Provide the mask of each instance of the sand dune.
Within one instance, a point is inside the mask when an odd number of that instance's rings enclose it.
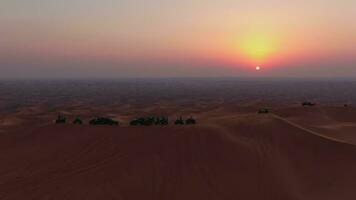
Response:
[[[287,122],[291,116],[280,119],[272,115],[242,114],[235,115],[226,113],[223,118],[210,112],[209,116],[216,116],[198,126],[192,127],[118,127],[58,126],[52,125],[14,133],[1,133],[0,138],[0,200],[19,199],[141,199],[217,199],[284,199],[310,199],[315,200],[354,199],[356,195],[355,187],[356,183],[356,146],[345,142],[310,133],[308,127],[304,129]]]
[[[323,107],[307,108],[296,107],[292,108],[287,108],[279,109],[275,110],[275,113],[280,116],[289,120],[290,121],[314,131],[329,137],[335,138],[346,141],[350,143],[356,144],[356,109],[351,107],[346,108],[342,107]]]

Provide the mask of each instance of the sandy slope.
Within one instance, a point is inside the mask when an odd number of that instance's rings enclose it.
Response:
[[[345,108],[343,107],[324,107],[305,108],[299,107],[289,107],[275,110],[275,113],[291,122],[295,123],[311,130],[317,132],[326,136],[346,141],[350,143],[356,144],[356,109],[352,107]]]
[[[17,133],[0,133],[0,200],[14,199],[119,199],[185,199],[274,199],[310,199],[314,200],[343,199],[356,199],[356,146],[328,139],[311,133],[270,115],[243,114],[233,116],[213,118],[212,122],[193,127],[145,127],[141,128],[123,127],[103,127],[47,126]]]

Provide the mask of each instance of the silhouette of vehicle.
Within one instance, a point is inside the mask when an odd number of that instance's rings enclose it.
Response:
[[[175,125],[184,125],[184,119],[183,121],[182,117],[180,117],[175,121]]]
[[[192,117],[188,118],[185,122],[185,124],[189,125],[193,125],[196,124],[196,120]]]
[[[307,101],[303,102],[302,105],[303,107],[308,106],[314,106],[317,104]]]
[[[79,125],[83,124],[83,122],[78,116],[73,122],[73,124],[78,124]]]
[[[93,119],[89,122],[89,124],[94,125],[108,125],[115,126],[119,125],[119,122],[114,120],[110,118],[100,117]]]
[[[144,123],[145,119],[143,118],[138,118],[133,120],[130,122],[131,127],[132,126],[135,126],[144,125]]]
[[[153,124],[154,122],[154,118],[149,117],[145,118],[144,117],[140,117],[140,118],[135,119],[130,122],[130,125],[135,126],[149,126]]]
[[[57,118],[55,122],[57,124],[62,124],[66,123],[66,118],[59,114],[58,114]]]
[[[345,108],[349,106],[348,104],[344,104],[344,106]]]
[[[146,117],[144,121],[144,124],[142,125],[149,126],[154,125],[155,121],[155,118],[153,117]]]
[[[269,109],[265,108],[260,108],[262,109],[259,109],[258,113],[261,114],[268,114],[269,113]]]
[[[164,125],[162,126],[167,125],[169,124],[169,122],[168,117],[162,116],[160,117],[156,117],[155,122],[156,125]]]
[[[130,124],[132,126],[142,126],[159,125],[168,125],[168,117],[139,117],[141,118],[137,118],[131,121]]]

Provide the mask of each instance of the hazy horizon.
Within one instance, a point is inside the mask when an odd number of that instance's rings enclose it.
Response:
[[[356,2],[347,0],[337,1],[314,0],[308,1],[286,1],[276,0],[264,1],[230,0],[215,1],[211,0],[203,1],[195,0],[169,1],[155,0],[151,1],[135,0],[92,0],[52,1],[30,0],[25,2],[18,0],[3,0],[0,9],[1,42],[0,51],[0,79],[53,79],[74,78],[78,79],[93,78],[173,77],[266,77],[287,78],[291,77],[304,78],[352,78],[356,77],[356,25],[353,21],[356,17]],[[261,70],[257,71],[255,66],[260,66]]]

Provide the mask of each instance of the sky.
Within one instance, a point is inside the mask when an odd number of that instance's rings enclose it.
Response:
[[[356,77],[356,0],[350,0],[178,0],[17,0],[0,0],[0,78],[105,78],[128,77],[291,77]],[[260,66],[260,70],[256,70],[256,66]]]

